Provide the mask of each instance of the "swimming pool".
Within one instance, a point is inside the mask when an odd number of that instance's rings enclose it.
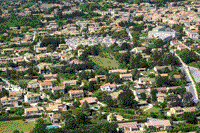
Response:
[[[47,126],[46,129],[59,128],[61,126],[57,125],[49,125],[51,126]]]

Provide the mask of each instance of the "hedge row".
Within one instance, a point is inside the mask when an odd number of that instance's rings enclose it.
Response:
[[[10,117],[0,117],[0,121],[4,121],[13,120],[18,120],[25,119],[34,118],[38,118],[42,116],[40,115],[33,115],[31,116],[24,116]]]

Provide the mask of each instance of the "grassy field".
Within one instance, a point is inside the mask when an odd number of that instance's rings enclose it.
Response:
[[[105,58],[98,56],[93,56],[95,57],[91,57],[92,61],[96,64],[102,67],[107,68],[115,69],[119,68],[119,66],[118,62],[114,59]]]
[[[34,123],[25,123],[21,120],[14,120],[12,121],[0,121],[0,132],[3,133],[11,133],[15,130],[19,130],[20,132],[22,131],[24,132],[31,131],[33,128]]]
[[[156,113],[160,113],[158,112],[162,109],[159,108],[153,107],[148,110],[144,112],[148,113],[153,112]]]

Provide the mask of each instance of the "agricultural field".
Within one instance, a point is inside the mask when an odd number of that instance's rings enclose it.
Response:
[[[33,128],[34,123],[25,123],[21,120],[14,120],[12,121],[0,121],[0,132],[5,133],[11,133],[15,130],[19,130],[21,133],[21,131],[26,132],[32,130]]]
[[[107,69],[110,68],[111,69],[115,69],[119,68],[119,64],[118,63],[115,59],[111,59],[98,56],[93,56],[95,57],[91,57],[92,61],[96,64]]]

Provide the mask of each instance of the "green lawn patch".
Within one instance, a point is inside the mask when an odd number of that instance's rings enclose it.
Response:
[[[20,132],[22,131],[24,132],[31,131],[33,128],[34,123],[25,123],[21,120],[14,120],[12,121],[0,121],[0,132],[5,133],[11,133],[15,130],[19,130]]]
[[[150,112],[158,113],[160,113],[158,112],[162,109],[159,108],[154,107],[150,108],[151,109],[144,111],[147,113],[152,113]]]
[[[92,61],[97,65],[98,65],[107,69],[108,68],[114,69],[118,69],[119,68],[119,64],[118,63],[115,59],[111,59],[98,56],[93,56],[95,57],[91,57]]]

